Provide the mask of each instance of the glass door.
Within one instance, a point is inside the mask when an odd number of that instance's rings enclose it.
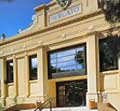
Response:
[[[57,106],[61,107],[74,106],[85,106],[86,104],[86,100],[87,84],[87,80],[83,80],[79,81],[75,81],[63,82],[57,83]]]

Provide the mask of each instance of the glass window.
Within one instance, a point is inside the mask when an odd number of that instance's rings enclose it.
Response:
[[[37,74],[38,64],[37,59],[37,55],[34,55],[29,57],[29,61],[30,65],[29,63],[30,75],[30,80],[36,80],[37,78]]]
[[[86,62],[85,55],[86,57],[85,52],[85,45],[82,45],[78,46],[67,48],[53,52],[49,52],[48,54],[49,62],[49,78],[55,78],[69,76],[81,75],[87,73],[84,71],[86,71],[85,67],[86,63],[85,65]]]
[[[56,85],[57,93],[56,98],[57,106],[59,107],[63,107],[78,106],[85,106],[86,104],[86,100],[87,84],[87,80],[83,80],[79,81],[72,81],[62,82],[58,82]]]
[[[56,53],[51,53],[50,58],[53,59],[51,58],[56,58]]]
[[[65,62],[69,61],[74,60],[74,55],[69,55],[71,56],[66,56],[56,60],[58,61],[56,62]]]
[[[6,62],[6,66],[7,78],[7,83],[13,83],[13,60],[10,60]]]
[[[112,36],[110,37],[108,37],[99,41],[100,45],[99,43],[100,47],[100,71],[103,71],[114,70],[118,69],[118,56],[119,50],[120,38],[117,36],[113,36],[115,37]]]
[[[73,49],[67,49],[69,50],[65,50],[63,51],[57,52],[57,57],[62,57],[75,54],[75,50]]]
[[[76,63],[76,61],[74,60],[70,60],[72,61],[61,62],[59,63],[58,61],[57,66],[58,68],[63,67],[72,66],[70,65],[75,65]]]

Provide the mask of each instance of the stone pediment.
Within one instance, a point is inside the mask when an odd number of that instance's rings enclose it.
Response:
[[[54,0],[49,3],[45,5],[41,5],[34,8],[35,12],[35,16],[31,25],[30,26],[23,30],[19,30],[17,35],[14,36],[14,39],[18,38],[17,39],[22,37],[23,38],[27,36],[30,36],[31,34],[38,33],[40,31],[44,32],[44,30],[48,30],[52,28],[53,27],[58,27],[62,25],[63,27],[63,24],[66,24],[66,22],[72,23],[71,22],[75,21],[75,19],[84,17],[85,16],[91,13],[93,13],[97,11],[98,10],[97,1],[98,0],[71,0],[71,3],[65,8],[61,7],[57,2],[58,1]]]
[[[51,1],[49,4],[45,5],[42,5],[38,6],[35,8],[34,9],[36,12],[36,19],[34,20],[32,25],[26,29],[20,32],[22,33],[27,31],[27,32],[31,31],[30,32],[34,30],[35,31],[41,30],[46,28],[52,26],[63,23],[64,22],[71,21],[69,20],[74,20],[75,18],[79,18],[91,13],[96,12],[94,11],[98,10],[97,6],[97,2],[96,1],[98,0],[71,0],[71,3],[65,8],[61,7],[60,4],[58,4],[57,0],[55,0]],[[91,4],[92,2],[92,6]]]
[[[96,16],[99,18],[101,18],[101,16],[97,16],[102,13],[98,10],[96,0],[90,0],[86,1],[80,0],[72,0],[70,5],[65,9],[60,6],[56,1],[53,1],[46,5],[41,5],[35,8],[36,13],[34,17],[32,25],[24,30],[21,31],[15,36],[14,37],[3,40],[0,41],[0,50],[1,50],[0,54],[1,56],[5,55],[9,55],[15,53],[21,52],[24,50],[29,50],[31,49],[39,46],[51,44],[55,42],[56,40],[60,42],[60,41],[65,39],[67,35],[68,36],[71,36],[69,37],[74,38],[74,36],[78,37],[78,36],[86,34],[89,31],[87,30],[93,30],[95,29],[93,24],[96,24],[97,17],[94,21],[90,19],[93,18]],[[87,20],[91,22],[87,23],[89,22],[85,22],[85,25],[83,25],[83,22]],[[98,21],[98,25],[99,27],[99,23]],[[92,5],[88,5],[91,4],[92,2]],[[7,45],[8,47],[5,46]]]
[[[45,16],[44,14],[42,15],[46,18],[42,19],[45,20],[41,23],[45,23],[40,25],[42,26],[50,26],[55,24],[59,24],[59,23],[63,22],[83,16],[89,13],[95,12],[98,8],[97,9],[97,4],[96,0],[70,0],[70,4],[65,8],[60,5],[57,1],[61,1],[59,0],[55,0],[50,3],[49,4],[40,6],[35,8],[36,12],[37,12],[36,14],[40,17],[41,12],[43,12],[44,10]],[[40,22],[42,20],[41,18]]]

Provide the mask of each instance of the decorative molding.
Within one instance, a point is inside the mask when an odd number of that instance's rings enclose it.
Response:
[[[14,58],[12,59],[16,59],[16,55],[11,56]]]
[[[65,9],[71,4],[72,0],[56,0],[57,3],[64,9]]]
[[[62,34],[62,36],[61,37],[65,39],[67,38],[67,35],[66,34]]]
[[[95,31],[96,26],[94,25],[92,25],[88,27],[88,31],[91,32]]]
[[[26,44],[24,42],[23,47],[24,48],[26,48]]]
[[[50,24],[56,22],[65,18],[70,17],[74,15],[76,15],[80,13],[81,13],[81,5],[77,5],[77,6],[72,7],[66,10],[64,10],[55,14],[51,15],[50,14],[49,20]]]
[[[3,51],[0,51],[0,55],[4,54],[3,53]]]
[[[61,27],[75,23],[81,21],[85,19],[88,19],[95,16],[102,14],[102,12],[103,11],[99,10],[93,13],[89,14],[88,14],[82,17],[78,17],[73,20],[65,21],[67,22],[62,22],[62,23],[51,26],[45,28],[40,30],[41,31],[37,31],[30,33],[22,35],[19,35],[14,38],[11,38],[6,40],[1,43],[0,42],[0,46],[6,44],[16,41],[23,39],[27,37],[30,37],[37,34],[44,33],[48,31],[50,31]]]
[[[37,12],[46,8],[47,6],[43,4],[39,6],[34,8],[35,11]]]
[[[11,47],[11,51],[14,51],[16,49],[12,48]]]
[[[41,40],[37,43],[39,44],[43,44],[43,41]]]
[[[23,55],[28,56],[28,53],[26,52],[23,53],[25,54]]]

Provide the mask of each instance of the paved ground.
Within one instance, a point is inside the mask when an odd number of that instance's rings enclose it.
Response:
[[[53,108],[53,110],[51,111],[99,111],[97,109],[93,110],[88,109],[90,108],[84,107],[71,107],[67,108]],[[23,111],[34,111],[34,109],[30,109],[32,110],[20,110]],[[49,109],[43,109],[45,110],[41,110],[44,111],[49,111]],[[37,111],[39,111],[38,109]]]

